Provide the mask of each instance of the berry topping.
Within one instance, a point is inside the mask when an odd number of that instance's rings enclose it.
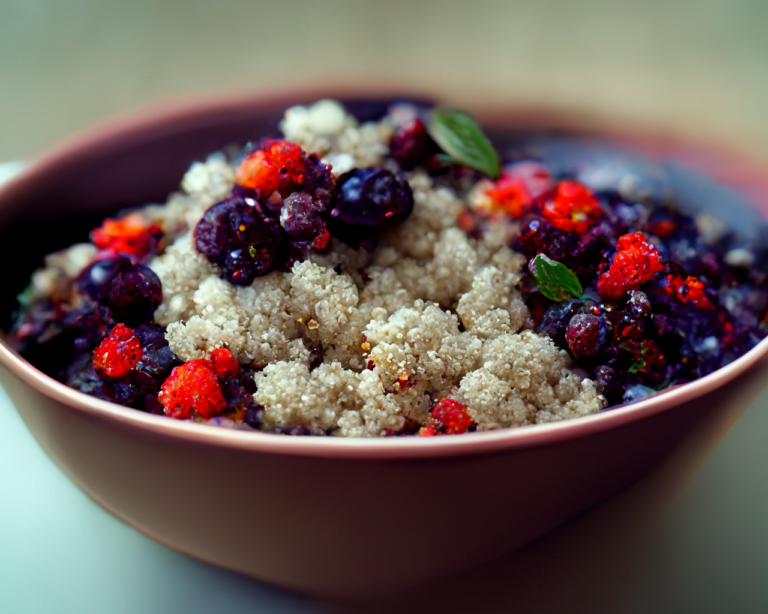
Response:
[[[131,266],[131,261],[127,258],[123,256],[118,256],[114,257],[109,257],[97,260],[82,270],[79,274],[76,280],[76,287],[78,292],[89,297],[93,300],[97,300],[102,289],[110,283],[119,272]]]
[[[624,235],[619,238],[616,246],[617,250],[609,269],[601,275],[598,285],[598,289],[602,298],[611,301],[618,301],[630,290],[637,290],[644,283],[650,280],[654,274],[662,270],[659,253],[654,246],[648,243],[645,236],[641,233],[633,233]]]
[[[120,253],[134,256],[140,260],[158,253],[160,241],[163,233],[159,227],[151,223],[139,213],[132,213],[120,219],[106,219],[102,226],[91,231],[90,236],[92,242],[99,250],[114,253]]]
[[[355,169],[343,176],[330,216],[345,224],[352,226],[378,227],[406,218],[412,211],[414,202],[412,190],[405,177],[395,175],[383,168],[371,167],[372,168]]]
[[[414,117],[399,127],[392,136],[389,143],[389,155],[400,164],[401,169],[411,170],[420,165],[425,164],[432,156],[440,151],[438,146],[430,136],[421,120]]]
[[[569,347],[576,358],[596,356],[606,343],[609,337],[610,328],[604,317],[598,314],[581,313],[573,316],[569,323],[565,336]]]
[[[467,406],[452,398],[444,398],[439,401],[431,411],[431,419],[428,425],[419,431],[419,436],[431,436],[441,434],[460,434],[465,432],[473,426],[473,421],[467,412]]]
[[[114,319],[129,325],[137,325],[151,318],[154,312],[162,301],[162,289],[160,280],[152,270],[143,265],[131,265],[120,272],[107,284],[103,286],[99,293],[98,302],[110,310]]]
[[[238,372],[240,367],[237,361],[229,349],[223,348],[216,348],[211,352],[210,360],[213,369],[218,378],[227,380],[233,378]]]
[[[583,233],[595,224],[604,214],[599,202],[590,189],[576,181],[564,180],[559,182],[552,195],[541,204],[541,211],[545,219],[554,227],[567,232]]]
[[[668,274],[661,282],[660,286],[666,293],[681,302],[693,304],[697,308],[709,309],[713,308],[713,304],[705,294],[706,288],[704,282],[697,278],[689,276],[685,278],[678,275]]]
[[[506,166],[501,176],[494,182],[493,187],[485,191],[495,206],[514,218],[518,218],[530,210],[534,201],[551,188],[550,175],[545,166],[538,163],[525,161]]]
[[[165,409],[165,414],[178,419],[189,419],[197,416],[208,419],[219,415],[226,406],[226,402],[210,361],[205,359],[194,359],[174,368],[170,375],[162,385],[158,399]]]
[[[302,241],[314,240],[322,236],[327,228],[321,214],[325,209],[325,203],[317,200],[307,192],[294,192],[283,201],[280,213],[280,223],[291,239]]]
[[[213,263],[222,269],[223,277],[232,283],[238,285],[249,285],[255,277],[265,274],[272,265],[281,242],[280,228],[277,222],[271,218],[263,216],[258,208],[249,204],[242,197],[234,197],[219,203],[210,208],[196,226],[194,233],[195,248]]]
[[[134,334],[133,330],[122,324],[118,323],[109,334],[93,352],[93,367],[99,375],[110,380],[115,380],[123,378],[134,368],[142,356],[142,351],[139,339]]]

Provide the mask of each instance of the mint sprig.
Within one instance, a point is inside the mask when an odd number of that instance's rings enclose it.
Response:
[[[453,109],[445,111],[430,111],[427,122],[427,131],[434,140],[450,158],[454,162],[474,169],[484,173],[492,178],[496,178],[500,171],[498,154],[488,138],[482,131],[478,124],[467,114],[461,111]]]
[[[528,267],[531,274],[536,281],[539,290],[544,296],[558,302],[571,298],[580,298],[583,293],[583,288],[577,276],[566,266],[542,254],[538,254],[535,258],[531,260]]]

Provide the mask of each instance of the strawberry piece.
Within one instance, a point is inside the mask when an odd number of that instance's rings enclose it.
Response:
[[[236,182],[246,188],[257,190],[266,198],[276,191],[284,197],[299,188],[304,181],[307,171],[304,153],[300,146],[283,140],[265,140],[259,149],[249,154],[241,163],[236,173]]]
[[[460,434],[465,432],[473,425],[473,421],[467,412],[467,406],[452,398],[444,398],[439,401],[431,411],[431,419],[427,426],[420,429],[419,436],[432,436],[440,434]]]
[[[168,416],[179,419],[188,419],[197,416],[207,419],[218,416],[227,405],[219,383],[209,360],[203,359],[194,359],[174,368],[170,375],[162,385],[158,398]]]
[[[142,357],[142,351],[139,339],[134,335],[133,330],[123,324],[117,323],[110,333],[93,352],[93,365],[98,374],[107,379],[115,380],[125,378]]]
[[[120,219],[106,219],[102,226],[91,231],[90,236],[92,243],[101,251],[110,254],[121,253],[136,256],[139,260],[148,255],[156,253],[162,236],[162,230],[156,225],[152,224],[139,213],[132,213]]]
[[[658,252],[654,246],[648,243],[645,236],[641,233],[633,233],[624,235],[619,238],[616,246],[617,250],[609,269],[601,275],[598,285],[598,290],[603,300],[618,301],[630,290],[637,290],[644,283],[651,279],[653,275],[663,268]]]
[[[603,211],[598,200],[590,189],[576,181],[564,180],[559,182],[552,196],[545,200],[541,207],[541,211],[544,217],[552,226],[567,232],[583,233],[594,225],[603,216]]]
[[[217,377],[227,380],[237,375],[239,368],[239,364],[231,352],[231,351],[225,348],[217,348],[212,351],[210,359],[213,370]]]

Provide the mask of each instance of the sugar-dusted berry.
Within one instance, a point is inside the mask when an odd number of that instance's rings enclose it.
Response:
[[[230,379],[239,373],[239,364],[231,352],[231,351],[225,348],[216,348],[211,352],[210,361],[215,374],[222,379]]]
[[[653,245],[647,242],[646,237],[641,233],[630,233],[622,236],[617,240],[616,253],[608,270],[602,274],[598,283],[598,288],[601,298],[610,301],[618,301],[630,290],[637,290],[644,283],[650,280],[654,274],[662,270],[659,253]]]
[[[226,406],[226,402],[210,361],[205,359],[194,359],[174,368],[170,375],[162,385],[158,399],[165,409],[165,414],[178,419],[189,419],[197,416],[207,419],[219,415]]]
[[[567,232],[583,233],[595,224],[603,215],[603,211],[599,202],[590,189],[578,182],[569,180],[563,180],[558,183],[553,193],[545,199],[541,207],[542,216],[553,226]]]
[[[123,324],[116,324],[110,333],[93,352],[93,367],[99,375],[110,380],[116,380],[126,377],[142,357],[142,351],[140,341],[134,334],[133,330]]]

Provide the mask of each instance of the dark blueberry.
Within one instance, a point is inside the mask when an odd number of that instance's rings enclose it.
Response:
[[[262,421],[261,417],[263,412],[263,406],[258,404],[248,410],[245,415],[244,420],[245,423],[253,428],[258,429],[261,425]]]
[[[590,313],[576,314],[570,321],[565,336],[568,346],[576,358],[596,356],[607,342],[610,330],[609,325],[603,315]]]
[[[91,264],[81,271],[76,280],[77,291],[81,294],[90,297],[93,301],[97,300],[102,289],[113,280],[116,275],[131,265],[131,261],[127,258],[122,256],[108,258],[98,260]]]
[[[322,190],[329,194],[334,190],[334,177],[331,166],[321,162],[316,154],[310,154],[306,156],[305,165],[306,174],[302,186],[304,190],[314,194],[318,190]]]
[[[265,274],[272,265],[281,242],[280,228],[277,222],[271,218],[263,216],[259,208],[248,204],[243,198],[234,197],[217,204],[210,208],[195,228],[194,237],[196,249],[221,269],[224,278],[236,285],[249,285],[255,277]]]
[[[114,319],[130,326],[135,326],[149,320],[162,301],[162,289],[160,280],[152,270],[143,265],[132,265],[121,272],[108,284],[103,287],[99,295],[99,303],[110,310]]]
[[[163,329],[159,326],[154,324],[145,324],[134,329],[134,334],[138,339],[142,349],[142,356],[134,368],[137,379],[144,388],[153,387],[158,390],[174,366],[181,363],[171,350],[165,337]]]
[[[572,317],[580,312],[585,305],[583,301],[573,299],[569,299],[564,301],[553,303],[541,316],[535,329],[537,333],[547,335],[560,347],[564,349],[568,347],[565,338],[567,328]]]
[[[280,215],[280,223],[291,239],[299,241],[311,241],[320,236],[325,229],[325,223],[320,214],[325,210],[324,203],[316,201],[311,194],[304,192],[295,192],[283,200]]]
[[[415,117],[414,119],[399,127],[392,136],[389,145],[389,155],[399,163],[402,169],[411,170],[417,166],[422,165],[434,155],[440,151],[436,144],[427,132],[422,121]]]
[[[282,427],[275,427],[272,431],[273,433],[286,435],[293,436],[311,436],[312,432],[308,429],[304,427],[298,426],[284,426]]]
[[[607,365],[600,365],[595,370],[594,381],[595,379],[597,393],[603,395],[608,400],[609,404],[613,404],[621,402],[623,392],[617,371],[613,368]]]
[[[412,190],[404,177],[395,175],[383,168],[374,167],[370,168],[355,169],[342,177],[338,193],[334,201],[331,217],[349,226],[359,226],[375,228],[406,218],[412,211],[414,202]]]

